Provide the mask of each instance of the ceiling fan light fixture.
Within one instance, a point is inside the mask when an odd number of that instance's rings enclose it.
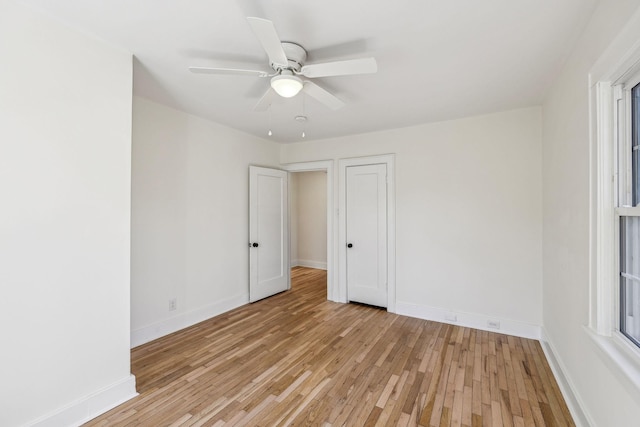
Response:
[[[285,98],[290,98],[296,96],[300,91],[303,87],[303,83],[301,79],[294,75],[285,74],[276,76],[271,79],[271,86],[275,91],[279,95]]]

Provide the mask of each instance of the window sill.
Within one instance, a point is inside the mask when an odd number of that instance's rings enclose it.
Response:
[[[599,354],[620,380],[635,393],[640,393],[640,349],[627,342],[625,336],[616,331],[611,337],[600,335],[588,327],[584,327],[587,334],[600,351]]]

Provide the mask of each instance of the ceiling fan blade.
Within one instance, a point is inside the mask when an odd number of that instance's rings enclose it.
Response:
[[[303,75],[310,78],[348,75],[377,73],[377,63],[374,57],[366,58],[331,62],[315,64],[311,64],[303,66],[299,74]]]
[[[259,112],[267,111],[272,104],[280,98],[274,90],[270,86],[267,92],[266,92],[254,107],[254,111]]]
[[[337,110],[343,107],[345,103],[327,91],[316,84],[308,81],[304,85],[303,92],[308,95],[312,97],[329,108],[333,110]]]
[[[192,73],[203,74],[231,75],[244,75],[260,77],[266,77],[269,75],[267,72],[259,70],[251,70],[239,69],[225,68],[203,67],[192,67],[194,66],[188,68]]]
[[[272,22],[265,19],[254,17],[247,17],[248,21],[267,54],[271,63],[275,65],[284,67],[288,66],[288,61],[285,53],[282,47],[280,38],[279,37]]]

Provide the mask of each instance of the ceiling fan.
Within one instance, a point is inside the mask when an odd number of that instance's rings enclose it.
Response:
[[[377,72],[377,62],[373,57],[313,64],[305,64],[307,56],[307,51],[297,43],[281,41],[272,22],[266,19],[255,17],[246,17],[250,25],[268,56],[272,71],[226,68],[196,67],[189,67],[190,72],[197,73],[228,75],[240,75],[253,76],[261,78],[270,78],[270,87],[254,108],[255,112],[267,110],[277,95],[287,98],[294,97],[301,91],[330,108],[336,110],[344,106],[344,102],[329,92],[309,80],[303,80],[300,76],[308,78],[326,77],[373,73]]]

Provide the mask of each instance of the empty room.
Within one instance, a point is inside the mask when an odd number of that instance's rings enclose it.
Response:
[[[639,425],[640,405],[640,0],[500,0],[302,1],[0,0],[0,283],[4,291],[0,361],[0,426],[458,426],[556,426],[611,427]]]

